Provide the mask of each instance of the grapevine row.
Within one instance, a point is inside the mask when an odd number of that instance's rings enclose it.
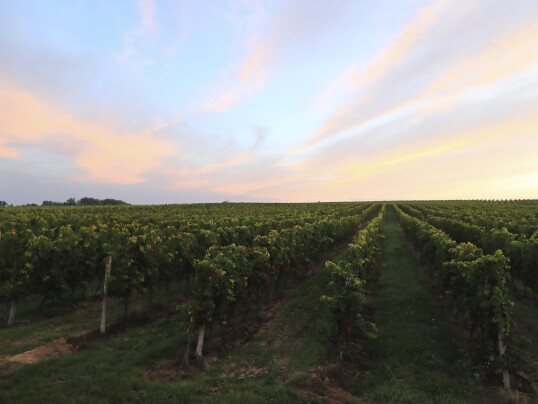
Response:
[[[348,219],[361,214],[368,215],[374,205],[357,204],[311,204],[311,211],[301,211],[302,205],[279,205],[281,221],[269,216],[258,215],[258,221],[242,218],[239,213],[246,208],[240,203],[236,217],[229,217],[233,213],[228,206],[210,206],[216,218],[207,218],[207,206],[200,206],[198,214],[183,216],[185,207],[146,208],[142,207],[86,208],[44,208],[30,209],[4,208],[0,214],[0,300],[12,306],[9,324],[13,324],[16,302],[34,294],[45,300],[61,300],[83,294],[87,297],[100,295],[103,278],[104,258],[112,256],[113,268],[108,284],[109,295],[122,298],[126,307],[134,293],[169,285],[173,282],[192,282],[198,260],[202,260],[211,246],[253,245],[256,238],[266,236],[274,232],[285,234],[292,232],[295,227],[310,227],[314,224]],[[273,213],[276,208],[269,204],[268,211]],[[267,206],[259,204],[258,209],[262,212]],[[297,215],[293,221],[290,211]]]
[[[206,329],[216,326],[226,326],[233,317],[253,311],[261,300],[272,296],[277,289],[298,277],[303,269],[327,250],[336,241],[341,241],[372,215],[380,206],[373,205],[360,216],[352,216],[329,220],[322,220],[307,226],[298,226],[282,231],[272,231],[266,236],[258,235],[251,246],[240,246],[233,244],[226,246],[213,246],[209,248],[204,258],[195,263],[195,278],[192,298],[182,308],[187,321],[188,346],[183,360],[188,362],[190,338],[194,330],[198,330],[198,339],[196,351],[196,358],[202,357]]]
[[[358,335],[371,336],[375,331],[375,325],[365,320],[362,316],[362,308],[365,301],[365,283],[373,278],[375,264],[381,253],[381,247],[384,236],[383,232],[384,226],[384,218],[385,204],[379,214],[369,222],[367,226],[359,232],[348,246],[344,258],[337,263],[327,261],[321,275],[328,282],[325,292],[320,299],[329,307],[338,337],[338,357],[341,361],[346,344],[351,338]]]
[[[426,213],[425,220],[432,225],[446,232],[458,243],[470,242],[489,254],[494,254],[496,250],[501,250],[505,256],[510,258],[512,286],[515,279],[521,280],[524,285],[531,288],[536,303],[538,287],[538,231],[534,231],[529,239],[524,235],[512,234],[506,227],[498,228],[492,224],[485,227],[469,223],[463,220],[467,215],[459,213],[460,218],[456,220],[457,214],[453,211],[436,211],[435,214]],[[398,205],[407,213],[419,219],[423,217],[421,212],[408,205]],[[488,223],[483,218],[482,224]]]
[[[422,259],[428,262],[433,269],[434,273],[444,291],[449,291],[454,307],[461,316],[468,321],[470,332],[480,331],[482,336],[493,343],[493,350],[498,343],[498,353],[502,360],[506,358],[505,354],[506,346],[503,338],[510,333],[514,325],[512,313],[513,303],[510,298],[507,287],[508,260],[499,249],[493,255],[485,255],[482,250],[471,243],[458,243],[449,237],[446,233],[423,221],[407,214],[394,205],[398,214],[399,220],[406,233],[411,239],[418,250]],[[505,388],[509,388],[509,379],[508,372],[504,369],[503,376]]]

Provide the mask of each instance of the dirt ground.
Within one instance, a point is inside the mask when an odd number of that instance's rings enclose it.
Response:
[[[66,342],[65,338],[61,338],[52,341],[46,344],[24,352],[16,355],[6,357],[2,360],[9,362],[15,362],[21,364],[28,364],[38,362],[52,357],[70,355],[73,351],[73,347]]]

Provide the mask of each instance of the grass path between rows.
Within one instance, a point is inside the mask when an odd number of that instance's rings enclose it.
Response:
[[[397,224],[395,211],[390,207],[386,213],[386,236],[381,265],[381,272],[374,301],[374,321],[378,329],[378,338],[367,344],[364,362],[365,370],[361,373],[361,377],[348,388],[356,395],[365,396],[377,403],[471,403],[482,402],[481,373],[472,360],[472,348],[469,343],[455,335],[452,324],[446,320],[446,315],[434,293],[427,285],[427,278],[414,257],[410,246]]]

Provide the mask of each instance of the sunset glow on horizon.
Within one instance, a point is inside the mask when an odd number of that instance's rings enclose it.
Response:
[[[538,1],[479,0],[327,1],[318,0],[274,1],[240,0],[214,1],[164,0],[68,2],[3,1],[0,20],[0,199],[14,204],[37,203],[85,197],[114,198],[137,204],[243,201],[291,202],[312,201],[432,199],[538,199]]]

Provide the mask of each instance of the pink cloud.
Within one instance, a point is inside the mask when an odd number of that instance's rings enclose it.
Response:
[[[36,144],[45,143],[59,133],[65,134],[75,142],[85,142],[85,147],[76,150],[72,158],[76,165],[85,169],[88,174],[81,180],[109,183],[138,183],[144,181],[144,173],[159,167],[163,158],[176,152],[172,145],[155,138],[148,132],[121,133],[95,122],[91,122],[79,119],[63,111],[56,109],[45,101],[30,93],[2,83],[0,95],[0,119],[2,126],[0,133],[0,155],[10,158],[23,158],[13,144]]]

